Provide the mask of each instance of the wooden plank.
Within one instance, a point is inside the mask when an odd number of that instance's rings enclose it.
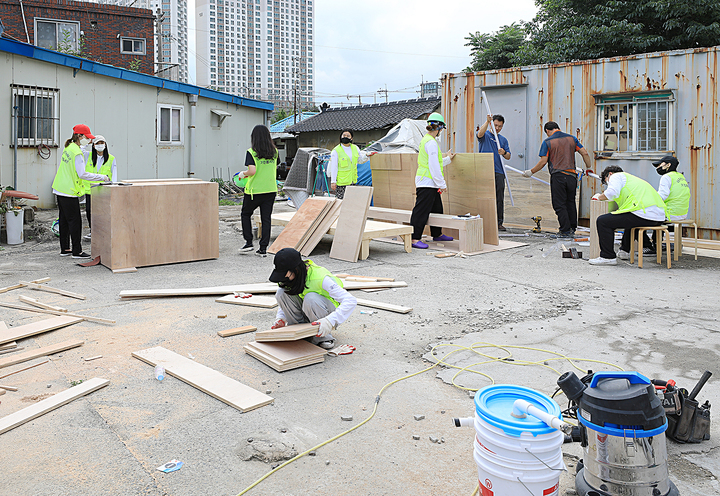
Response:
[[[229,304],[268,308],[275,308],[278,304],[275,297],[271,297],[252,295],[246,298],[237,297],[231,294],[215,300],[217,302]]]
[[[0,351],[8,351],[13,350],[17,348],[17,344],[14,340],[13,342],[7,343],[3,345],[0,345]],[[8,328],[4,325],[4,322],[0,322],[0,329],[4,330]]]
[[[279,235],[268,249],[269,253],[276,253],[280,250],[287,247],[294,248],[299,240],[303,237],[309,227],[327,205],[330,197],[316,197],[314,198],[309,198],[305,201]]]
[[[40,308],[57,311],[58,312],[62,312],[66,313],[68,310],[64,308],[51,305],[47,304],[41,302],[36,299],[20,295],[19,298],[20,301],[31,305]]]
[[[257,327],[250,325],[226,330],[218,331],[217,334],[224,338],[236,335],[243,334],[256,331]]]
[[[385,310],[393,312],[405,314],[410,312],[413,310],[412,307],[405,307],[403,306],[369,300],[361,299],[357,299],[357,304],[362,306],[379,309]]]
[[[13,386],[1,385],[0,384],[0,388],[4,390],[13,391],[18,391],[18,388]]]
[[[0,294],[7,292],[11,290],[18,289],[26,286],[23,284],[15,284],[17,285],[7,286],[9,287],[0,288]],[[49,282],[51,279],[48,277],[44,278],[38,279],[31,281],[32,282],[38,284]]]
[[[20,351],[24,349],[24,347],[21,347],[17,348],[4,350],[0,350],[0,354],[7,354],[14,353],[18,351]]]
[[[12,372],[0,376],[0,379],[3,379],[7,377],[32,368],[49,363],[49,360],[45,360],[47,361],[37,363],[27,367],[22,368]]]
[[[18,340],[71,325],[82,321],[83,319],[75,317],[65,316],[60,317],[56,317],[20,326],[8,328],[4,330],[0,330],[0,344]]]
[[[333,258],[350,262],[357,262],[367,219],[367,212],[372,198],[373,188],[364,186],[353,186],[346,189],[329,256]]]
[[[300,360],[287,363],[283,363],[272,356],[249,345],[245,345],[243,348],[245,353],[257,359],[279,372],[282,372],[322,362],[324,361],[324,355],[311,356]]]
[[[298,341],[270,343],[264,342],[251,342],[244,346],[245,352],[254,356],[275,369],[274,365],[285,369],[301,367],[313,363],[317,363],[323,361],[327,351],[320,347],[303,340]],[[262,359],[261,356],[271,358],[270,363]],[[251,350],[256,353],[250,353]]]
[[[0,435],[10,430],[45,414],[90,393],[108,385],[111,381],[101,378],[93,378],[41,401],[0,419]]]
[[[375,280],[373,281],[367,281],[372,282],[376,281],[381,282],[394,282],[396,279],[392,278],[373,276],[363,276],[341,273],[337,274],[333,274],[337,277],[341,279],[345,279],[350,277],[353,278],[367,278]]]
[[[312,252],[325,234],[330,230],[337,220],[339,216],[342,204],[342,200],[336,200],[333,204],[332,208],[328,211],[324,219],[317,227],[311,236],[309,236],[306,242],[300,250],[301,254],[306,257],[311,255]]]
[[[78,299],[85,300],[86,297],[77,293],[72,292],[43,285],[30,282],[20,281],[20,284],[24,284],[28,288],[41,291],[49,292]]]
[[[318,325],[313,325],[309,323],[297,324],[269,330],[265,331],[260,331],[256,333],[255,340],[259,342],[295,341],[309,337],[315,336],[319,327]]]
[[[590,203],[590,236],[589,259],[599,258],[600,254],[599,240],[597,230],[596,221],[599,216],[610,212],[616,209],[616,203],[610,201],[592,200]]]
[[[239,410],[243,413],[272,403],[274,399],[217,371],[188,358],[161,347],[152,348],[132,353],[132,356],[153,366],[162,365],[165,369],[166,373],[181,380],[219,400]]]
[[[308,239],[315,231],[325,218],[327,214],[331,209],[337,200],[335,199],[326,201],[325,205],[321,211],[308,227],[306,231],[303,235],[297,242],[294,247],[297,251],[301,251],[303,247]]]
[[[47,356],[83,345],[85,341],[77,340],[70,340],[32,350],[2,359],[0,359],[0,368],[3,368],[14,365],[40,357]]]
[[[52,310],[48,310],[32,307],[28,307],[20,305],[5,303],[0,303],[1,307],[11,308],[33,312],[62,316],[68,316],[80,318],[80,319],[89,321],[107,324],[114,324],[115,320],[106,319],[90,316],[82,315],[66,312],[59,312]]]

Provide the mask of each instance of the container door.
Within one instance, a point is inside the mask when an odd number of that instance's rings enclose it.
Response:
[[[491,111],[495,114],[502,114],[505,119],[505,124],[501,133],[508,141],[512,155],[510,160],[505,163],[520,170],[525,170],[527,157],[526,150],[527,122],[526,95],[526,86],[494,88],[489,87],[481,88],[486,94]],[[481,92],[478,92],[480,102],[476,107],[479,111],[481,119],[487,114],[485,104],[482,100]],[[529,165],[534,166],[537,161]],[[480,125],[484,120],[479,120]],[[476,144],[475,150],[479,149]]]

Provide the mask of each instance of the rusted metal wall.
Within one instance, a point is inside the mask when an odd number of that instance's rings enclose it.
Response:
[[[720,161],[720,147],[712,146],[716,141],[720,145],[720,115],[718,107],[718,47],[682,50],[553,65],[534,66],[473,73],[445,74],[442,79],[442,112],[448,124],[448,132],[442,137],[444,147],[459,152],[478,151],[474,132],[484,119],[484,105],[480,97],[482,89],[500,88],[526,85],[527,113],[528,119],[525,145],[527,150],[526,169],[536,165],[541,142],[546,137],[541,128],[549,120],[557,121],[562,131],[575,135],[589,151],[598,151],[598,120],[595,96],[663,90],[672,90],[675,99],[673,116],[674,138],[671,146],[680,163],[679,171],[683,172],[691,187],[692,196],[689,215],[695,218],[702,229],[702,238],[720,239],[720,202],[713,201],[717,193],[720,199],[720,185],[715,184],[715,167]],[[619,165],[626,171],[657,186],[659,177],[649,162],[660,157],[662,153],[635,152],[632,158],[594,154],[593,165],[597,172],[609,165]],[[588,219],[590,197],[600,190],[599,180],[584,179],[580,205],[580,216]],[[583,166],[580,156],[576,154],[577,165]]]

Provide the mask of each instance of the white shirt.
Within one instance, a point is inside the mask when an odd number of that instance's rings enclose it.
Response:
[[[661,175],[660,184],[659,182],[658,192],[664,202],[669,196],[672,184],[672,180],[669,174]],[[681,216],[669,215],[670,220],[683,220],[687,218],[687,215],[679,215]]]
[[[85,170],[86,161],[83,153],[76,155],[74,164],[77,175],[82,179],[86,180],[95,181],[104,181],[106,177],[105,175],[97,174],[90,173]],[[58,191],[53,188],[53,192],[55,195],[67,197],[73,197],[73,195],[69,195]]]
[[[340,304],[335,311],[326,317],[333,327],[346,321],[350,316],[357,305],[357,299],[334,281],[332,277],[326,276],[323,280],[322,287],[332,298]],[[278,307],[276,319],[282,319],[287,321],[285,314],[280,307]]]
[[[330,162],[328,166],[328,172],[331,178],[331,183],[337,183],[338,167],[338,155],[334,148],[331,153]],[[358,164],[366,162],[369,158],[367,152],[360,150],[359,153]],[[344,147],[344,151],[348,157],[352,157],[352,151],[351,144],[346,145],[344,144],[340,144]]]
[[[433,139],[426,142],[425,149],[428,155],[428,166],[432,178],[417,176],[415,178],[416,188],[425,187],[441,189],[446,189],[447,187],[445,180],[444,180],[438,159],[439,146],[436,139]],[[451,163],[451,159],[448,157],[443,157],[443,166],[447,166]]]
[[[622,173],[613,173],[608,180],[608,187],[604,194],[608,200],[615,200],[620,196],[620,192],[627,182],[627,177]],[[654,205],[648,207],[644,210],[638,210],[630,212],[643,219],[655,221],[665,221],[665,211],[659,207]]]

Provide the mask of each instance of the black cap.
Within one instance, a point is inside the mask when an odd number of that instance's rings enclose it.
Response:
[[[651,163],[654,167],[658,167],[661,163],[667,163],[676,168],[679,164],[677,158],[671,155],[670,155],[662,157],[660,160]]]
[[[275,269],[271,274],[269,278],[270,282],[278,283],[285,280],[287,272],[294,269],[303,262],[300,253],[296,250],[292,248],[284,248],[277,252],[274,258]]]

